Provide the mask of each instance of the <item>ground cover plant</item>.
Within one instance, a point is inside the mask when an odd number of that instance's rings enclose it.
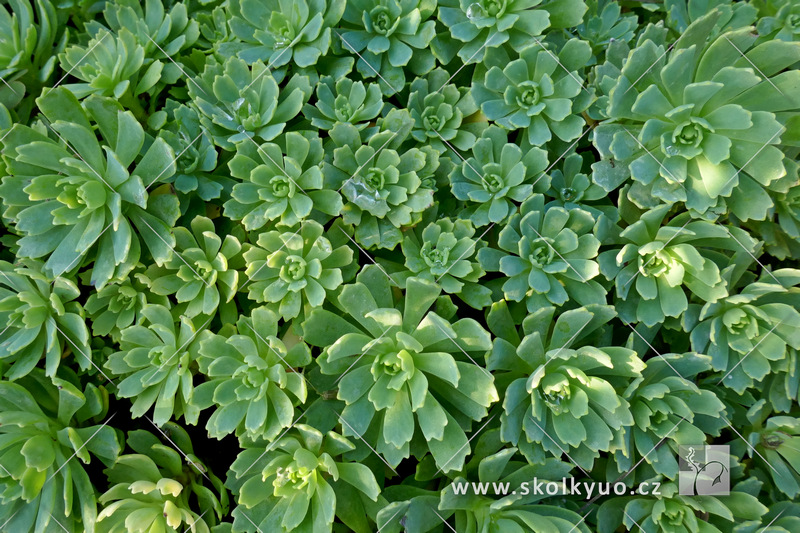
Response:
[[[507,533],[638,532],[797,533],[800,529],[800,2],[791,0],[5,0],[0,1],[0,533],[197,533]]]

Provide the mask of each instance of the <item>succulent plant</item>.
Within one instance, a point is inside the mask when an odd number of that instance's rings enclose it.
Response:
[[[98,500],[104,506],[97,518],[97,533],[143,532],[148,531],[207,533],[227,511],[228,497],[221,481],[211,474],[194,454],[188,434],[177,425],[169,422],[164,429],[165,444],[148,431],[136,430],[128,433],[127,445],[136,453],[121,455],[114,464],[105,470],[110,487]],[[210,483],[211,487],[205,486],[204,478]]]
[[[95,493],[89,476],[81,463],[89,464],[93,457],[108,465],[113,464],[122,449],[114,428],[107,425],[110,419],[100,425],[108,410],[108,397],[106,392],[90,384],[82,390],[76,375],[68,371],[63,378],[47,378],[41,370],[37,369],[16,382],[0,380],[0,521],[8,531],[54,530],[59,526],[94,533],[97,516]]]
[[[277,336],[278,316],[264,306],[253,310],[251,317],[241,317],[236,324],[236,328],[225,331],[224,335],[207,333],[201,340],[198,361],[200,372],[209,379],[196,388],[191,401],[202,410],[214,405],[216,409],[209,419],[206,426],[211,436],[220,439],[231,433],[254,441],[260,439],[273,440],[296,420],[295,405],[305,402],[307,397],[306,380],[298,370],[311,362],[310,350],[302,341],[288,348]]]
[[[546,189],[547,180],[541,181],[547,163],[547,154],[544,150],[534,147],[524,153],[518,145],[508,141],[507,134],[500,128],[491,125],[482,134],[472,148],[473,156],[454,166],[449,176],[453,196],[468,203],[461,216],[469,217],[477,227],[503,222],[517,210],[514,202],[519,203],[529,198],[538,184],[538,189]]]
[[[770,14],[762,17],[758,22],[757,28],[760,35],[768,36],[774,39],[786,41],[795,42],[800,40],[800,6],[788,0],[777,0],[774,2],[766,2],[768,5],[764,11]]]
[[[57,276],[79,269],[88,256],[97,257],[92,266],[91,283],[100,289],[113,278],[126,276],[139,261],[142,241],[156,262],[161,264],[171,256],[174,242],[170,229],[178,217],[177,200],[171,195],[148,196],[146,180],[152,176],[171,175],[175,170],[173,151],[162,139],[155,139],[140,157],[145,140],[144,131],[133,115],[111,100],[95,97],[88,99],[83,107],[67,89],[59,86],[36,100],[49,124],[45,131],[17,124],[6,136],[2,153],[6,170],[0,186],[0,193],[6,199],[4,217],[14,220],[16,229],[23,235],[19,242],[21,255],[34,258],[47,258],[44,266],[47,273]],[[93,130],[92,122],[97,124],[106,147],[105,155]],[[54,133],[56,140],[45,134],[48,130]]]
[[[292,77],[281,90],[278,86],[278,82],[263,61],[254,61],[249,65],[244,61],[232,56],[222,63],[209,56],[202,73],[187,85],[190,97],[200,113],[201,124],[212,134],[215,143],[222,149],[231,151],[242,141],[254,143],[256,138],[265,141],[272,141],[283,131],[288,121],[296,116],[311,93],[308,79],[301,76]]]
[[[52,76],[57,61],[56,54],[62,51],[68,37],[67,28],[59,28],[57,10],[49,0],[13,0],[0,7],[0,76],[5,83],[0,84],[0,103],[10,108],[15,107],[27,92],[37,95],[41,86]]]
[[[560,29],[578,26],[588,8],[583,0],[564,0],[552,1],[532,0],[440,0],[438,14],[440,21],[449,28],[451,37],[466,44],[456,49],[459,57],[467,64],[480,62],[484,56],[485,50],[501,46],[506,44],[515,51],[520,51],[549,28]],[[455,52],[451,53],[440,52],[442,62],[446,64]]]
[[[118,337],[120,331],[143,318],[142,311],[148,303],[160,304],[165,306],[169,305],[168,298],[154,294],[148,290],[146,280],[141,271],[134,270],[129,277],[119,282],[107,285],[101,289],[89,295],[84,306],[87,317],[91,322],[93,336],[113,335]]]
[[[63,85],[79,98],[94,94],[113,98],[122,102],[140,117],[144,112],[137,97],[149,91],[160,81],[164,65],[162,61],[146,57],[144,48],[138,43],[135,35],[125,28],[121,28],[116,34],[99,27],[96,33],[85,46],[75,45],[68,47],[59,57],[62,69],[80,79],[82,83],[70,83]]]
[[[740,220],[763,220],[773,203],[767,192],[773,183],[786,174],[780,145],[786,128],[777,117],[800,107],[800,99],[788,97],[800,71],[784,70],[800,60],[800,48],[777,40],[758,44],[749,27],[725,33],[705,44],[705,40],[719,16],[719,11],[714,11],[694,22],[668,55],[662,45],[646,40],[630,53],[611,93],[607,113],[614,121],[598,126],[594,132],[594,142],[604,160],[593,165],[594,179],[609,191],[630,176],[634,183],[626,194],[639,207],[650,208],[662,203],[682,202],[694,213],[711,218],[727,208]],[[757,62],[750,60],[744,53],[751,53]],[[776,58],[767,65],[762,58]]]
[[[146,57],[161,60],[166,60],[163,73],[173,84],[182,75],[181,68],[170,60],[196,43],[199,36],[199,25],[197,21],[189,17],[189,9],[184,2],[171,3],[166,10],[162,0],[147,0],[143,3],[133,0],[120,0],[104,6],[103,15],[108,27],[112,32],[119,33],[124,29],[131,32],[144,50]],[[86,26],[86,31],[93,35],[103,27],[98,21],[90,21]]]
[[[244,268],[244,261],[242,257],[242,243],[233,235],[226,235],[223,241],[216,232],[213,221],[205,217],[198,216],[191,221],[191,231],[183,227],[174,228],[176,244],[173,255],[163,266],[153,265],[146,270],[145,274],[148,286],[154,294],[162,296],[172,295],[178,304],[173,311],[192,319],[198,315],[211,316],[218,312],[226,321],[236,317],[236,307],[232,301],[237,291],[239,282],[239,269]]]
[[[488,118],[508,130],[523,129],[527,130],[527,140],[531,145],[540,146],[555,137],[567,142],[577,139],[583,131],[585,122],[579,113],[589,106],[591,93],[583,87],[583,81],[578,72],[587,62],[592,52],[587,42],[576,39],[566,42],[557,55],[541,43],[534,44],[520,51],[519,58],[509,62],[491,61],[485,75],[474,80],[471,90],[475,101]]]
[[[185,214],[190,211],[196,214],[205,214],[205,202],[219,198],[223,190],[230,191],[234,183],[232,179],[213,173],[217,166],[218,158],[213,139],[208,131],[201,127],[197,110],[173,100],[168,100],[164,110],[150,116],[148,123],[151,129],[158,130],[158,136],[164,139],[176,154],[175,173],[170,176],[157,176],[154,183],[170,183],[175,190],[181,204],[181,213]]]
[[[294,226],[307,218],[314,212],[330,216],[337,216],[342,208],[342,201],[337,191],[324,188],[321,164],[323,157],[322,141],[318,136],[296,132],[287,132],[279,144],[269,143],[259,145],[251,142],[240,143],[237,147],[237,153],[228,163],[232,176],[243,181],[234,186],[229,200],[223,206],[226,215],[235,220],[241,220],[247,230],[257,230],[274,221],[284,226]]]
[[[581,341],[613,317],[615,311],[607,306],[588,306],[564,312],[553,322],[555,307],[544,307],[531,314],[522,322],[522,335],[509,325],[514,323],[507,307],[502,303],[493,305],[489,321],[500,337],[495,340],[491,355],[486,359],[489,370],[508,373],[502,381],[509,384],[505,390],[501,422],[501,438],[515,446],[533,463],[542,463],[548,454],[560,457],[565,454],[569,460],[584,470],[590,470],[600,452],[623,450],[623,429],[632,426],[634,422],[629,403],[624,397],[625,390],[640,376],[645,365],[633,350],[622,347],[597,347]]]
[[[374,247],[392,249],[402,241],[401,227],[413,225],[421,219],[421,213],[433,203],[433,190],[423,185],[423,181],[432,176],[439,165],[438,152],[429,147],[413,148],[403,151],[393,148],[392,142],[401,143],[404,136],[385,130],[372,136],[367,143],[362,145],[356,130],[341,136],[339,146],[334,149],[332,162],[324,162],[323,171],[328,188],[339,188],[347,201],[342,211],[344,223],[355,225],[355,240],[367,249]]]
[[[521,205],[519,214],[514,215],[498,236],[498,249],[485,247],[478,252],[479,263],[486,271],[499,271],[509,278],[501,286],[506,299],[517,302],[525,301],[530,312],[544,305],[561,305],[570,300],[585,305],[605,303],[605,289],[594,279],[599,273],[599,267],[595,260],[601,242],[591,232],[595,220],[590,213],[581,209],[567,209],[555,206],[545,209],[542,194],[534,194]]]
[[[380,113],[384,105],[383,97],[380,87],[374,83],[365,84],[360,81],[354,81],[348,78],[341,78],[337,80],[330,76],[322,76],[316,88],[316,101],[314,105],[308,104],[303,105],[303,115],[310,120],[312,125],[323,130],[330,130],[337,124],[351,124],[360,130],[366,128]]]
[[[237,40],[222,44],[220,51],[224,54],[235,55],[249,63],[260,61],[267,63],[270,68],[277,68],[292,63],[300,67],[313,66],[322,55],[327,53],[332,39],[332,29],[341,19],[346,3],[326,0],[306,0],[296,3],[288,3],[277,0],[262,2],[255,0],[234,0],[226,4],[230,28]]]
[[[82,370],[86,370],[92,365],[88,332],[82,307],[77,300],[81,293],[74,282],[60,277],[53,279],[43,274],[41,263],[31,261],[17,268],[4,261],[0,261],[0,320],[6,325],[0,333],[0,359],[12,364],[11,369],[4,373],[6,379],[13,380],[28,374],[38,365],[43,357],[47,376],[54,376],[65,353],[71,352]]]
[[[479,129],[484,126],[480,123],[466,124],[466,119],[478,111],[478,107],[475,103],[470,92],[465,88],[459,89],[455,84],[449,84],[450,76],[444,69],[438,68],[410,83],[408,106],[415,123],[410,135],[420,143],[430,144],[442,154],[452,147],[459,150],[469,150],[475,143]]]
[[[196,327],[189,318],[182,317],[178,328],[168,308],[155,304],[149,304],[141,311],[146,321],[125,328],[121,334],[120,350],[110,355],[105,366],[113,375],[123,377],[117,387],[117,396],[124,398],[134,398],[130,413],[134,417],[141,417],[154,405],[152,420],[159,427],[168,422],[173,415],[182,416],[190,423],[196,423],[200,410],[190,402],[194,388],[193,377],[196,370],[199,345],[198,333],[206,326]]]
[[[598,517],[598,532],[603,533],[611,533],[621,524],[630,529],[640,527],[649,531],[663,531],[667,533],[674,533],[704,529],[710,533],[720,533],[731,530],[735,524],[750,521],[758,521],[767,510],[750,491],[757,490],[757,481],[753,478],[743,481],[741,490],[733,490],[729,495],[723,496],[712,495],[697,497],[679,495],[676,483],[661,483],[658,495],[632,497],[611,500],[601,506]],[[701,521],[696,514],[700,512],[705,519]]]
[[[727,295],[727,286],[720,273],[720,268],[727,266],[725,260],[731,261],[724,253],[753,251],[756,243],[746,232],[738,228],[729,229],[701,220],[692,221],[687,213],[674,217],[664,225],[664,220],[670,210],[667,204],[645,212],[633,223],[620,232],[619,242],[624,243],[622,248],[603,252],[598,258],[603,274],[610,280],[615,280],[616,296],[625,302],[618,305],[620,316],[627,322],[641,321],[649,327],[664,321],[665,316],[678,317],[688,308],[688,299],[684,291],[684,286],[702,302],[713,302]]]
[[[625,397],[629,404],[635,423],[624,435],[625,447],[615,452],[614,457],[620,474],[631,472],[629,481],[650,479],[657,473],[673,480],[679,476],[679,466],[676,457],[681,445],[690,446],[703,441],[709,435],[718,435],[725,424],[720,416],[726,407],[711,390],[698,386],[695,382],[698,375],[711,369],[711,357],[701,354],[688,353],[684,354],[664,354],[648,359],[641,378],[637,378],[627,389]],[[637,465],[635,473],[631,470],[640,460],[647,463]],[[663,440],[663,444],[654,449],[655,444]]]
[[[387,96],[401,91],[406,81],[403,67],[407,67],[416,75],[423,75],[434,68],[434,56],[428,47],[435,34],[435,20],[427,20],[433,13],[435,4],[426,0],[354,0],[347,3],[342,18],[344,30],[336,30],[343,52],[357,55],[356,67],[359,73],[366,78],[379,77],[381,89]]]
[[[402,312],[396,308],[390,290],[390,280],[377,267],[363,270],[356,283],[345,286],[338,295],[335,303],[342,316],[324,309],[313,310],[303,325],[304,340],[311,345],[325,347],[318,362],[323,373],[339,376],[338,398],[347,403],[342,415],[345,436],[353,434],[362,436],[394,467],[411,453],[430,452],[441,471],[459,470],[470,447],[462,426],[486,417],[488,407],[498,399],[491,375],[475,363],[491,347],[488,333],[472,319],[462,319],[452,324],[430,309],[441,292],[441,288],[431,282],[416,278],[407,280]]]
[[[691,309],[691,315],[684,317],[686,330],[691,332],[692,350],[711,355],[713,369],[724,373],[719,380],[727,387],[740,392],[760,381],[769,373],[773,362],[782,360],[790,347],[796,349],[800,348],[800,314],[797,300],[800,293],[790,287],[798,282],[797,271],[785,269],[776,271],[722,299]]]
[[[268,446],[248,446],[238,455],[231,468],[231,480],[240,505],[234,512],[236,531],[300,531],[331,532],[335,517],[345,523],[360,526],[364,521],[364,504],[370,501],[377,501],[380,489],[371,470],[363,464],[338,460],[343,453],[352,451],[355,447],[350,440],[331,430],[325,434],[307,424],[296,424],[292,430]],[[348,507],[354,509],[353,513],[346,512]],[[342,502],[342,496],[349,497]]]
[[[310,310],[322,306],[329,291],[335,291],[343,282],[342,270],[350,265],[353,259],[352,249],[345,245],[334,248],[329,238],[323,235],[324,229],[319,223],[310,220],[303,223],[298,230],[283,232],[273,231],[261,233],[258,238],[257,246],[251,247],[244,255],[248,265],[245,274],[249,281],[247,285],[249,297],[254,301],[263,302],[285,320],[307,315]]]
[[[470,220],[442,218],[425,224],[425,219],[406,235],[402,244],[402,250],[405,257],[405,265],[416,277],[439,284],[445,293],[456,295],[471,306],[477,308],[485,307],[491,304],[491,290],[479,284],[480,279],[485,273],[475,260],[475,253],[481,241],[474,239],[475,230]]]

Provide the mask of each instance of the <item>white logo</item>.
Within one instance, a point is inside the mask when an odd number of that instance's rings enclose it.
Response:
[[[730,461],[729,446],[725,445],[700,445],[679,446],[679,495],[726,495],[730,493]]]

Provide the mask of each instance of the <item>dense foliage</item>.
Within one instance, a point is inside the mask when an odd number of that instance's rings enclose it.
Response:
[[[0,2],[0,531],[47,533],[330,533],[459,533],[684,532],[795,533],[800,531],[800,127],[800,2],[791,0],[4,0]],[[730,492],[692,496],[680,491],[683,446],[728,445]],[[575,482],[611,484],[593,494],[570,492]],[[537,479],[556,490],[531,491]]]

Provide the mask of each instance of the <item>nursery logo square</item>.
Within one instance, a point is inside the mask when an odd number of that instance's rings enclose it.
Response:
[[[727,495],[730,491],[730,459],[729,446],[725,445],[683,445],[679,446],[679,495]]]

